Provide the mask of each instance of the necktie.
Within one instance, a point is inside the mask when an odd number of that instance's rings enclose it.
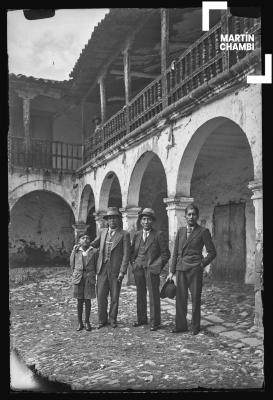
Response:
[[[187,239],[189,237],[192,232],[193,228],[191,227],[187,227]]]
[[[148,234],[148,232],[144,230],[143,233],[143,240],[145,244]]]

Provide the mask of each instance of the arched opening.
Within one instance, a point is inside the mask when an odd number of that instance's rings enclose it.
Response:
[[[157,220],[154,225],[155,229],[163,230],[168,238],[168,218],[165,204],[162,199],[167,197],[167,183],[165,171],[160,159],[154,152],[145,152],[137,162],[132,174],[129,187],[128,200],[128,207],[139,207],[144,208],[148,207],[152,208],[155,212]],[[138,226],[139,230],[140,226]]]
[[[254,173],[253,160],[249,143],[245,134],[237,124],[226,118],[216,118],[203,125],[197,130],[184,153],[180,167],[180,181],[177,186],[182,190],[182,194],[193,197],[200,210],[199,223],[208,228],[212,233],[217,252],[217,257],[212,264],[212,276],[218,280],[225,280],[237,282],[253,283],[255,262],[255,211],[251,197],[252,193],[248,188],[248,183],[254,179]]]
[[[84,188],[81,197],[80,209],[79,214],[79,222],[82,222],[88,224],[87,231],[93,241],[96,235],[96,224],[94,216],[95,210],[95,200],[93,191],[90,185],[88,183]]]
[[[10,266],[42,265],[45,264],[67,264],[73,245],[74,233],[72,225],[75,223],[73,211],[65,201],[64,199],[54,193],[47,191],[38,190],[29,193],[21,197],[15,204],[11,210],[10,216],[9,235],[9,256]]]
[[[100,211],[106,211],[108,207],[113,207],[122,208],[122,197],[120,184],[117,175],[113,172],[109,172],[104,179],[102,185],[100,193],[100,197],[99,208]],[[121,223],[122,225],[122,220]]]

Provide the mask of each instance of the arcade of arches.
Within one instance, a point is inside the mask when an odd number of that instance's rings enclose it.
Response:
[[[73,213],[65,201],[52,193],[39,191],[30,193],[20,198],[11,211],[10,236],[10,258],[12,262],[35,260],[41,260],[45,255],[48,260],[66,260],[73,245],[73,226],[76,239],[80,231],[87,228],[92,238],[105,223],[102,217],[108,206],[116,206],[121,210],[123,227],[131,233],[139,228],[138,213],[141,208],[148,207],[154,208],[157,218],[154,228],[164,230],[169,240],[171,251],[178,227],[184,224],[184,209],[193,200],[200,209],[199,223],[211,231],[217,250],[217,257],[211,266],[213,278],[217,279],[234,280],[257,285],[256,278],[255,263],[257,239],[257,214],[261,215],[261,196],[259,196],[261,186],[254,175],[254,167],[252,152],[246,135],[236,123],[226,118],[217,118],[200,126],[194,133],[181,153],[176,173],[166,169],[161,157],[152,151],[145,151],[134,164],[129,174],[121,167],[119,173],[112,171],[107,172],[100,185],[84,184],[79,195],[78,217],[75,222]],[[176,194],[169,195],[168,190],[172,179],[176,179]]]
[[[51,263],[62,264],[66,264],[73,245],[74,233],[73,234],[74,215],[68,204],[59,196],[51,192],[39,190],[28,193],[21,197],[12,208],[10,214],[9,237],[9,258],[11,266],[34,265],[41,265]]]

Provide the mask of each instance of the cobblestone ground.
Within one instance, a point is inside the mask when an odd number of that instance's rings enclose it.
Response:
[[[253,317],[254,295],[252,286],[231,284],[213,284],[205,281],[202,297],[202,330],[199,335],[193,336],[189,333],[171,334],[175,315],[174,300],[162,300],[162,329],[152,333],[148,326],[133,328],[132,324],[135,319],[136,309],[136,292],[133,286],[122,286],[117,328],[105,327],[99,330],[95,329],[97,322],[97,300],[92,301],[91,323],[94,328],[91,332],[83,331],[77,333],[76,300],[71,298],[70,271],[66,268],[42,268],[31,279],[31,270],[14,271],[10,281],[10,302],[11,324],[10,328],[11,346],[17,349],[24,362],[28,365],[34,365],[37,371],[50,379],[71,385],[73,390],[123,390],[130,389],[139,391],[204,388],[211,389],[222,389],[263,388],[263,333],[253,328]],[[26,274],[28,279],[24,282]]]

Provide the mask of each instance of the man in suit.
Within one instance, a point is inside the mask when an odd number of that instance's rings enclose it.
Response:
[[[174,273],[176,276],[176,325],[172,332],[174,333],[181,332],[185,332],[188,330],[186,317],[187,313],[188,290],[190,290],[192,301],[192,330],[194,335],[198,334],[200,330],[201,308],[201,298],[202,286],[203,270],[216,256],[216,251],[209,230],[197,224],[199,216],[199,211],[195,204],[190,204],[185,211],[185,216],[188,227],[181,227],[178,231],[176,236],[170,272],[167,279],[173,280]],[[203,257],[202,252],[204,245],[207,252],[206,257]]]
[[[104,326],[108,323],[107,312],[109,290],[110,292],[110,302],[109,319],[110,323],[113,328],[117,328],[117,319],[119,298],[122,280],[127,271],[130,255],[131,246],[129,233],[120,227],[120,223],[121,215],[116,207],[109,207],[107,213],[103,218],[107,220],[109,227],[102,229],[97,237],[90,245],[96,248],[99,248],[99,253],[96,272],[97,272],[97,289],[98,311],[98,318],[99,320],[98,329]]]
[[[137,288],[137,321],[132,325],[135,327],[147,324],[147,287],[148,287],[150,306],[150,330],[155,331],[160,328],[161,321],[160,314],[160,293],[159,289],[160,279],[159,274],[170,258],[170,253],[165,235],[162,231],[156,231],[152,226],[155,219],[155,214],[153,210],[149,208],[145,208],[139,217],[143,229],[135,233],[132,242],[131,258],[130,258]]]

